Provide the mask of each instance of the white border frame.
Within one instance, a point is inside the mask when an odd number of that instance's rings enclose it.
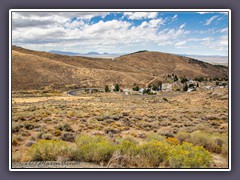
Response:
[[[9,12],[9,171],[231,171],[231,10],[229,9],[10,9]],[[11,150],[12,142],[11,144],[12,136],[11,130],[12,118],[12,89],[11,87],[12,83],[11,79],[12,67],[11,68],[12,62],[12,12],[22,12],[20,11],[33,12],[37,11],[42,12],[48,11],[49,12],[70,12],[74,11],[85,12],[126,12],[124,11],[133,12],[189,12],[228,12],[228,73],[229,77],[228,102],[228,118],[229,116],[228,123],[229,128],[228,130],[229,142],[229,146],[228,169],[190,169],[146,169],[142,168],[128,169],[96,169],[40,169],[16,169],[12,168],[12,154]]]

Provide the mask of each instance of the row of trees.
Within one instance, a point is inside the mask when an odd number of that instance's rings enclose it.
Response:
[[[113,91],[115,92],[119,92],[120,90],[120,85],[119,84],[115,84],[114,87]],[[111,91],[108,85],[106,85],[105,88],[105,92],[110,92]]]

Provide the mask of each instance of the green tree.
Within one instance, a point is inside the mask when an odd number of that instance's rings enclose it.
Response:
[[[109,86],[107,84],[105,87],[105,92],[110,92]]]
[[[185,77],[184,77],[182,78],[181,79],[181,83],[184,83],[188,81],[189,80]]]
[[[134,88],[133,86],[133,91],[139,91],[140,87],[139,89],[139,86],[135,86]]]
[[[178,78],[176,74],[174,77],[174,81],[178,81]]]
[[[188,85],[186,83],[183,87],[183,91],[187,91],[188,89]]]
[[[157,91],[158,87],[154,84],[153,83],[152,89],[153,91]]]
[[[119,84],[115,84],[114,86],[114,90],[115,92],[119,92],[120,88],[120,85]]]
[[[158,81],[157,86],[159,87],[157,88],[161,88],[158,90],[162,90],[162,81]]]

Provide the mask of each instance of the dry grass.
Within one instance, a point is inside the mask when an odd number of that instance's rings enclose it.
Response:
[[[177,138],[180,143],[184,141],[195,143],[194,141],[190,141],[189,133],[205,130],[211,134],[224,134],[228,133],[228,100],[211,96],[211,91],[201,91],[189,93],[182,93],[178,96],[168,97],[168,102],[162,101],[162,97],[168,95],[152,96],[127,96],[115,93],[107,93],[83,94],[77,97],[70,97],[65,95],[48,97],[13,98],[12,111],[12,122],[13,144],[12,148],[13,152],[13,159],[16,161],[27,161],[24,153],[32,144],[41,139],[65,140],[68,143],[72,143],[78,134],[84,133],[95,135],[107,136],[113,139],[129,137],[133,137],[140,143],[146,140],[161,140],[162,137]],[[227,156],[227,147],[226,144],[221,147],[221,152],[217,150],[212,151]],[[224,89],[219,90],[220,94],[224,95],[228,92]],[[19,153],[22,153],[21,157],[20,159]]]

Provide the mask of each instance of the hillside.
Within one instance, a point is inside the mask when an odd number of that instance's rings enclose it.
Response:
[[[132,87],[134,83],[145,86],[144,85],[153,79],[158,80],[165,80],[162,78],[169,74],[173,73],[178,75],[178,77],[184,76],[193,77],[199,76],[212,77],[223,77],[227,76],[227,68],[222,66],[216,66],[189,58],[158,52],[142,52],[130,54],[115,58],[115,60],[99,58],[93,58],[74,56],[59,55],[51,53],[30,50],[15,46],[12,46],[12,89],[15,90],[43,89],[50,86],[55,86],[62,87],[66,85],[76,84],[82,87],[103,87],[108,84],[118,83],[126,87]]]

